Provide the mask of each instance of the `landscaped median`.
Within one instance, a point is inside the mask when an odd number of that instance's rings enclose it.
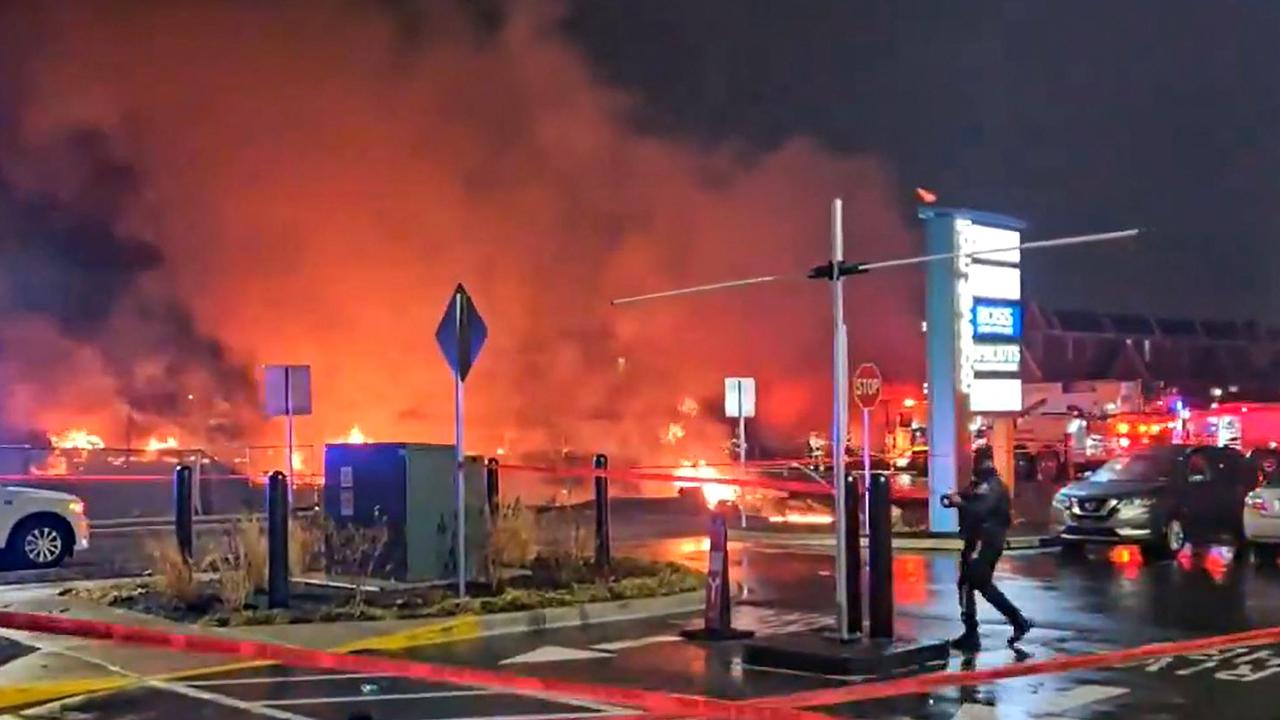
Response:
[[[495,525],[482,575],[489,580],[469,583],[467,598],[456,597],[452,583],[405,584],[387,580],[385,533],[362,531],[357,538],[320,525],[290,534],[290,566],[307,572],[292,578],[288,608],[267,609],[266,543],[260,523],[250,518],[234,524],[214,546],[201,549],[197,561],[187,561],[170,541],[149,548],[153,559],[152,577],[75,583],[39,591],[24,589],[22,601],[8,604],[7,609],[152,628],[177,635],[210,634],[337,652],[387,651],[481,636],[692,612],[701,607],[705,575],[684,565],[616,556],[603,568],[584,555],[577,528],[565,523],[572,533],[543,532],[536,546],[523,515],[506,510]],[[14,638],[40,649],[0,669],[0,710],[38,705],[73,696],[114,690],[148,680],[174,680],[256,663],[225,664],[198,654],[88,640],[73,646],[38,634],[14,633]]]
[[[404,587],[362,579],[346,582],[309,581],[292,583],[290,608],[268,609],[261,585],[265,583],[265,572],[244,596],[229,602],[220,577],[214,574],[194,574],[176,591],[171,578],[130,579],[117,583],[65,588],[60,594],[119,609],[163,617],[174,621],[221,627],[255,625],[405,620],[475,616],[572,607],[614,601],[663,597],[699,591],[703,585],[704,575],[679,564],[653,562],[631,558],[615,558],[608,569],[599,570],[581,559],[568,557],[551,560],[540,556],[500,585],[473,583],[469,589],[470,596],[460,600],[448,586],[414,586]]]

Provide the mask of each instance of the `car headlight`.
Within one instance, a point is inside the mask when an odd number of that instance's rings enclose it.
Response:
[[[1144,508],[1148,508],[1155,504],[1157,498],[1151,497],[1131,497],[1123,500],[1119,503],[1120,507],[1132,509]]]
[[[1069,510],[1071,505],[1070,499],[1065,495],[1060,492],[1054,496],[1053,501],[1054,506],[1064,510]]]

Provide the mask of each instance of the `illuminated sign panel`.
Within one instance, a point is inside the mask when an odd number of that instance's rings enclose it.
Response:
[[[975,298],[973,306],[975,340],[1016,341],[1021,338],[1022,322],[1022,307],[1016,302],[979,298]]]
[[[956,249],[961,253],[956,259],[956,328],[958,363],[958,387],[961,393],[968,396],[970,412],[1015,412],[1023,410],[1020,374],[1022,323],[1020,257],[1020,235],[1018,231],[981,225],[959,217],[955,224]]]

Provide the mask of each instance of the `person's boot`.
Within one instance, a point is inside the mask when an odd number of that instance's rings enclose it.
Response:
[[[1012,647],[1018,644],[1034,627],[1034,623],[1028,618],[1024,616],[1020,616],[1013,623],[1013,632],[1007,642],[1008,646]]]
[[[967,625],[964,632],[959,636],[951,640],[949,644],[952,649],[964,653],[975,653],[981,649],[981,643],[979,634],[976,627]]]

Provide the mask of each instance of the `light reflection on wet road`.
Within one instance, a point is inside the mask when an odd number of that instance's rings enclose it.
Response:
[[[1116,550],[1073,559],[1050,550],[1007,554],[998,568],[997,581],[1040,625],[1023,646],[1029,658],[1041,659],[1280,624],[1280,568],[1261,568],[1216,549],[1160,563],[1142,564],[1140,554]],[[875,701],[814,708],[821,712],[850,717],[942,720],[996,718],[1196,718],[1228,714],[1232,720],[1274,719],[1272,698],[1280,691],[1280,645],[1161,659],[1138,665],[1029,677]],[[691,615],[475,639],[413,649],[402,654],[427,661],[500,669],[526,675],[739,699],[846,686],[849,680],[799,675],[743,666],[740,644],[701,645],[677,639],[677,630],[696,619]],[[412,720],[504,717],[513,720],[569,720],[593,717],[610,709],[572,704],[548,704],[513,694],[457,694],[453,689],[384,678],[312,678],[301,682],[281,678],[301,672],[269,667],[255,671],[252,683],[230,677],[204,679],[201,689],[294,714],[293,720],[338,720],[350,711],[369,711],[376,720]],[[813,629],[827,624],[832,613],[832,558],[824,552],[800,552],[780,546],[748,546],[735,542],[730,546],[733,579],[746,585],[747,598],[735,608],[735,623],[763,634]],[[932,639],[958,633],[955,583],[958,572],[954,553],[897,551],[894,560],[898,632]],[[224,717],[254,711],[185,707],[193,702],[156,691],[139,691],[85,701],[73,710],[104,720],[184,714]],[[995,667],[1020,660],[1003,642],[1009,630],[989,608],[982,607],[984,651],[969,659],[952,656],[951,669]],[[685,538],[646,543],[643,554],[704,567],[706,562],[706,540]]]

